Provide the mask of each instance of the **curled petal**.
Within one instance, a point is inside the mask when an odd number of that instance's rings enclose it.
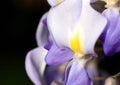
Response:
[[[83,62],[81,62],[77,59],[75,60],[72,61],[72,63],[71,61],[67,67],[65,75],[65,85],[93,85],[93,83],[89,77],[87,72],[85,68],[85,64],[84,66]]]
[[[110,9],[112,8],[105,10],[103,13],[104,16],[108,19],[108,23],[103,33],[102,37],[103,39],[102,38],[103,42],[103,45],[105,54],[109,56],[113,55],[118,52],[120,52],[120,15],[119,11],[118,11],[114,9]]]
[[[62,48],[59,48],[57,45],[53,44],[46,57],[46,63],[49,65],[56,65],[61,64],[70,60],[70,58],[71,60],[74,54],[69,48],[64,48],[66,47]]]
[[[70,30],[72,30],[73,29],[75,24],[77,21],[77,20],[81,13],[81,4],[82,0],[66,0],[62,2],[62,3],[55,7],[51,8],[48,14],[47,20],[49,31],[50,29],[50,33],[52,33],[53,37],[56,42],[57,45],[59,46],[66,47],[70,47],[69,42],[69,34]]]
[[[47,26],[46,17],[47,17],[47,13],[45,13],[42,17],[38,26],[36,33],[36,38],[38,46],[43,46],[47,44],[48,42],[48,38],[49,34]]]
[[[48,51],[43,48],[37,48],[33,50],[32,50],[28,53],[26,57],[25,64],[26,71],[29,77],[33,82],[35,85],[43,85],[43,79],[42,81],[44,72],[46,65],[46,64],[44,60],[45,57],[47,53],[47,52]]]

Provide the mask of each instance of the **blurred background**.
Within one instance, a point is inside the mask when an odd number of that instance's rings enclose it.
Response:
[[[49,10],[50,6],[48,5],[47,0],[2,0],[1,3],[1,14],[2,14],[0,19],[1,21],[0,40],[0,85],[33,85],[26,74],[25,69],[25,57],[28,51],[36,47],[37,47],[35,37],[36,28],[37,28],[39,21],[42,15]],[[119,64],[120,66],[120,61],[119,63],[120,58],[120,54],[117,54],[113,57],[111,57],[107,59],[102,59],[99,64],[100,68],[104,69],[110,73],[110,74],[114,74],[120,71]]]
[[[43,14],[48,11],[50,7],[49,6],[46,0],[1,0],[1,10],[0,14],[2,14],[0,19],[1,23],[0,32],[0,85],[33,85],[27,76],[25,70],[25,57],[28,51],[36,47],[35,33],[40,19]]]

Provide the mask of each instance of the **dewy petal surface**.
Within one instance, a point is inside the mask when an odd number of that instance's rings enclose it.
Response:
[[[108,23],[106,27],[104,32],[103,33],[104,40],[103,38],[104,41],[103,42],[104,51],[106,55],[110,56],[118,52],[120,52],[120,14],[118,10],[118,12],[113,9],[109,8],[111,9],[107,9],[103,12],[103,16],[104,14],[108,20]]]
[[[81,13],[81,4],[82,0],[66,0],[64,1],[60,4],[55,7],[51,8],[49,12],[48,13],[47,21],[48,25],[48,27],[50,31],[53,36],[53,37],[56,42],[58,46],[64,46],[62,47],[66,46],[64,47],[70,47],[69,42],[69,32],[73,29],[75,24],[77,21],[77,20]]]
[[[74,54],[70,49],[65,47],[61,48],[54,44],[53,44],[46,57],[46,63],[49,65],[58,65],[68,61],[71,60]]]
[[[80,28],[80,32],[78,33],[80,33],[81,41],[81,46],[84,52],[89,54],[93,53],[91,54],[95,54],[94,49],[95,44],[98,38],[104,29],[106,25],[107,21],[106,18],[99,13],[91,7],[90,2],[90,0],[83,0],[82,3],[82,7],[81,16],[79,18],[78,25],[76,26]]]
[[[47,19],[46,16],[47,18],[47,13],[45,13],[42,17],[37,28],[36,35],[36,39],[38,46],[43,46],[47,44],[48,43],[48,39],[49,33],[48,31],[46,19]]]
[[[39,48],[34,49],[29,52],[26,57],[25,64],[26,71],[30,79],[32,80],[35,85],[43,85],[43,79],[42,81],[44,72],[46,65],[46,64],[44,60],[45,57],[47,53],[47,52],[48,51],[43,48],[39,47]]]
[[[86,70],[85,67],[84,63],[79,61],[77,58],[76,60],[73,60],[72,63],[71,61],[67,67],[65,75],[65,84],[63,85],[93,85],[93,83],[90,79]]]

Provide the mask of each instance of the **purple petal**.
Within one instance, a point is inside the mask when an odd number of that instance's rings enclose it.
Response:
[[[64,48],[66,47],[62,48],[59,48],[57,45],[53,44],[46,57],[46,63],[49,65],[56,65],[61,64],[70,60],[70,58],[71,60],[74,54],[69,48]]]
[[[47,14],[46,12],[42,17],[39,24],[37,28],[36,35],[36,39],[38,46],[43,46],[47,44],[48,42],[49,33],[46,20]]]
[[[49,43],[45,45],[44,48],[48,50],[50,50],[50,49],[52,45],[52,43]]]
[[[103,12],[103,13],[108,20],[108,23],[106,27],[102,37],[104,38],[103,40],[104,44],[103,42],[104,50],[105,54],[109,56],[116,54],[114,53],[120,52],[120,16],[119,11],[117,14],[117,11],[113,9],[108,9]]]
[[[52,36],[49,35],[49,43],[47,43],[44,47],[45,49],[50,50],[50,48],[51,48],[53,44],[55,44],[54,40],[53,40]]]
[[[48,51],[43,48],[37,48],[33,50],[32,50],[28,53],[26,57],[25,64],[26,71],[29,77],[33,82],[35,85],[43,85],[43,79],[42,81],[44,72],[46,65],[46,64],[44,60],[45,57],[47,53],[47,52]]]
[[[77,59],[75,60],[74,60],[71,62],[69,64],[66,70],[65,77],[65,85],[93,85],[93,82],[91,81],[85,68],[85,65],[82,63]]]
[[[64,76],[64,70],[65,69],[61,68],[61,65],[57,66],[59,65],[55,66],[48,66],[45,72],[45,78],[47,82],[47,85],[51,85],[51,83],[56,81],[57,82],[63,82]],[[65,68],[66,65],[63,64]]]

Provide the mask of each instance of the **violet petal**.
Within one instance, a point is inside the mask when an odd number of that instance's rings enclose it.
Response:
[[[83,64],[77,59],[76,59],[71,62],[69,64],[66,70],[65,77],[65,85],[93,85],[93,83],[90,79],[86,70],[84,64]]]
[[[68,61],[71,59],[72,59],[72,58],[74,54],[70,49],[65,47],[63,48],[59,48],[57,45],[53,44],[46,57],[46,63],[49,65],[58,65]]]
[[[107,25],[105,30],[103,34],[104,34],[104,38],[103,41],[104,39],[103,43],[104,41],[103,45],[105,54],[109,56],[113,55],[118,52],[120,52],[120,16],[119,11],[117,14],[114,9],[108,9],[103,12],[103,13],[106,17],[108,20],[108,25]]]

